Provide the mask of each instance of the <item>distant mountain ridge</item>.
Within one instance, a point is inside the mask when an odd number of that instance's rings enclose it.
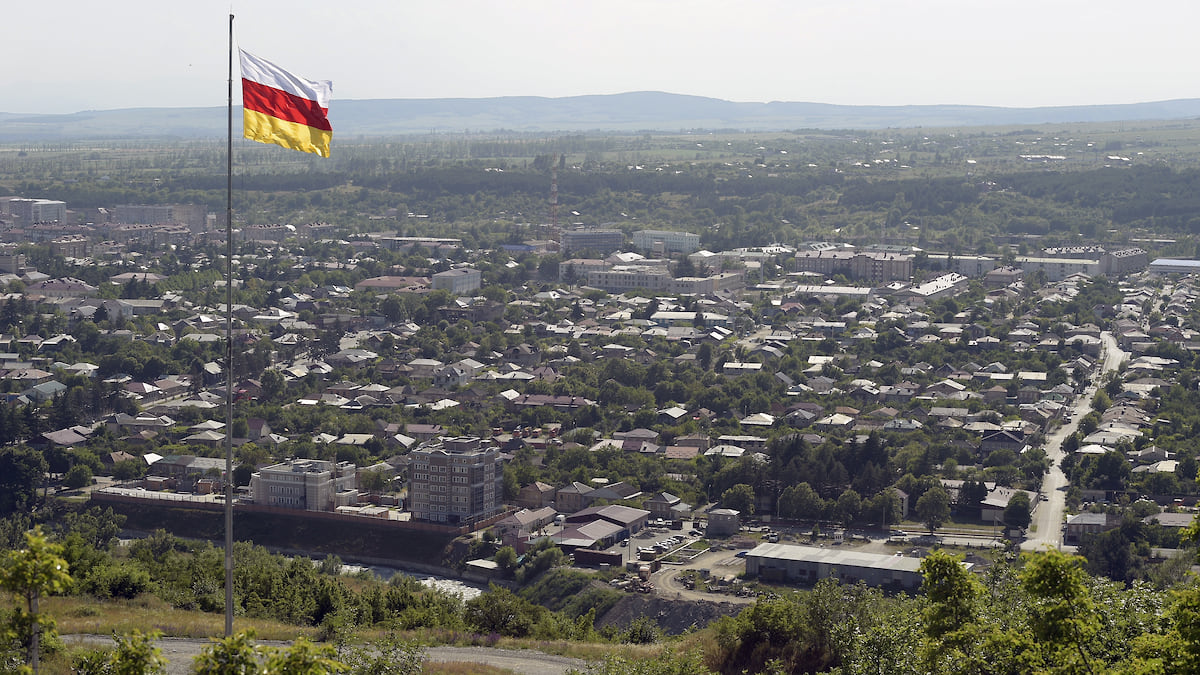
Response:
[[[419,99],[335,100],[329,114],[337,137],[375,137],[430,133],[488,133],[502,130],[526,133],[579,132],[675,132],[691,129],[762,131],[806,129],[865,129],[1013,125],[1190,119],[1200,117],[1200,98],[1129,104],[1021,108],[957,105],[865,106],[796,102],[750,103],[659,92],[635,92],[555,98],[521,97]],[[0,113],[0,142],[114,138],[224,138],[226,128],[225,107],[204,108],[137,108],[52,115]]]

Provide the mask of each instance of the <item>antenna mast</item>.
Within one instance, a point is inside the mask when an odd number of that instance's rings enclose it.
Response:
[[[552,175],[550,199],[551,231],[552,236],[557,236],[559,231],[558,222],[558,195],[557,172],[557,160],[552,167]]]

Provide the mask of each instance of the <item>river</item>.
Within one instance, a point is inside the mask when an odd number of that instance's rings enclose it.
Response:
[[[486,587],[457,579],[448,578],[436,575],[375,565],[342,565],[342,574],[350,575],[362,572],[369,572],[386,581],[399,574],[415,578],[425,585],[452,594],[460,595],[464,601],[478,596],[485,591]]]

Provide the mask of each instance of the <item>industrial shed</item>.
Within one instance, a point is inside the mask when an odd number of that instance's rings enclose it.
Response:
[[[832,549],[765,542],[746,554],[746,573],[770,581],[797,581],[811,584],[828,577],[834,577],[849,583],[862,581],[871,586],[909,590],[920,589],[923,578],[919,569],[921,562],[919,558],[866,553],[842,549]]]

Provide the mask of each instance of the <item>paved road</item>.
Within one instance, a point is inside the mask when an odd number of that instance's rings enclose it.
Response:
[[[1073,407],[1073,420],[1048,435],[1045,448],[1052,467],[1044,478],[1040,493],[1047,499],[1040,502],[1034,513],[1032,532],[1021,545],[1022,550],[1031,551],[1048,548],[1062,549],[1065,497],[1068,481],[1060,466],[1061,461],[1065,454],[1062,449],[1062,441],[1076,430],[1080,419],[1090,411],[1091,401],[1099,383],[1103,382],[1104,374],[1117,371],[1129,354],[1120,350],[1113,335],[1106,331],[1101,334],[1102,346],[1102,360],[1096,377],[1077,399]]]
[[[425,647],[426,660],[437,662],[477,663],[510,670],[525,675],[565,675],[569,669],[584,670],[587,664],[582,660],[543,653],[530,650],[512,650],[482,647],[442,647]],[[168,675],[186,675],[190,673],[193,659],[212,643],[207,639],[183,638],[164,638],[157,643],[168,663],[167,670]],[[69,644],[111,645],[111,637],[95,635],[72,635],[62,637]],[[275,647],[286,646],[286,642],[258,641],[260,645]]]
[[[507,669],[527,675],[562,675],[571,669],[582,670],[586,669],[586,663],[578,659],[546,654],[529,650],[507,650],[483,647],[432,647],[425,650],[430,661],[443,662],[464,662],[484,664]]]

